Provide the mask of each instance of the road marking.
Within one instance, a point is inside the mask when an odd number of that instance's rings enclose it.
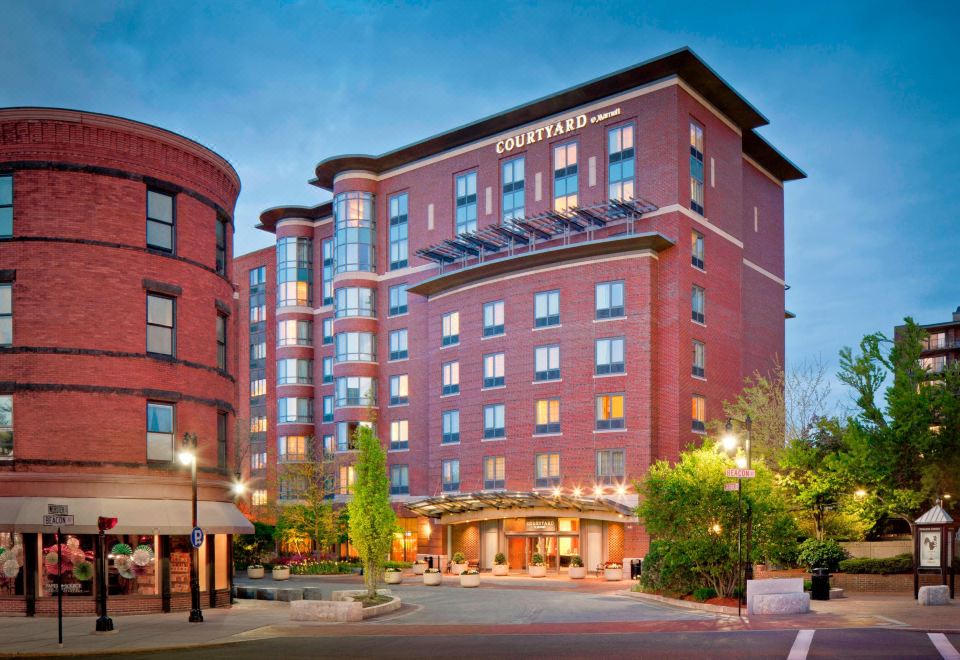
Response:
[[[811,645],[815,630],[800,630],[797,635],[789,654],[787,660],[805,660],[808,654]]]
[[[944,660],[960,660],[960,652],[958,652],[943,633],[928,633],[928,636]]]
[[[872,615],[877,618],[888,622],[895,625],[907,627],[909,626],[909,624],[886,616],[880,615]]]

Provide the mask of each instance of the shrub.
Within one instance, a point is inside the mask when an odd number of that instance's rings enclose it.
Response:
[[[812,591],[812,580],[808,579],[804,579],[803,586],[805,592],[809,592]]]
[[[388,567],[385,569],[385,573],[388,572],[393,573],[397,573],[401,572],[401,569],[393,567]]]
[[[835,541],[827,540],[807,539],[800,546],[798,557],[798,562],[810,569],[819,568],[826,568],[832,572],[839,571],[839,562],[847,558],[850,554]]]
[[[913,569],[913,556],[909,553],[892,557],[875,559],[871,558],[851,558],[839,562],[839,569],[844,572],[855,574],[875,574],[882,575],[911,573]]]
[[[701,587],[693,591],[693,597],[695,601],[702,602],[708,600],[717,596],[716,590],[711,587]]]
[[[494,560],[495,565],[506,565],[507,561],[504,553],[496,553]]]
[[[544,566],[544,560],[542,555],[538,553],[532,554],[531,565],[536,566]]]
[[[452,558],[453,563],[461,564],[466,562],[465,555],[461,552],[455,552]]]
[[[409,568],[412,566],[412,562],[397,561],[385,561],[384,564],[385,568],[389,568],[402,569]]]
[[[468,569],[464,571],[459,575],[479,575],[479,570],[475,569]]]
[[[435,574],[440,572],[439,569],[433,568],[429,568],[424,571],[425,574]]]
[[[583,567],[583,561],[579,555],[572,555],[570,561],[570,567]]]
[[[651,543],[650,548],[643,561],[643,569],[640,580],[640,587],[646,591],[673,594],[683,594],[690,593],[696,586],[696,580],[690,564],[682,552],[676,550],[672,541],[656,540]]]

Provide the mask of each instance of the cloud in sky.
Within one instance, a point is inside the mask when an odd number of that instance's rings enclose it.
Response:
[[[244,183],[236,214],[238,254],[270,244],[270,237],[252,229],[261,210],[280,204],[316,204],[327,196],[306,183],[319,159],[340,153],[379,153],[688,44],[772,121],[760,132],[809,173],[809,180],[786,185],[788,307],[799,316],[788,323],[788,362],[819,355],[834,366],[838,348],[878,329],[887,332],[907,313],[926,323],[945,319],[960,302],[955,201],[960,179],[955,162],[960,140],[959,75],[953,64],[952,43],[959,21],[950,3],[896,4],[883,2],[803,4],[779,9],[767,3],[687,3],[661,2],[561,3],[416,3],[44,2],[7,0],[0,27],[0,105],[64,106],[130,117],[179,132],[213,148],[234,163]]]

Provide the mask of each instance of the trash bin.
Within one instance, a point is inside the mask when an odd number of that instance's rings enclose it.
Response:
[[[642,570],[642,559],[632,559],[630,563],[630,579],[635,580],[640,578]]]
[[[811,589],[811,600],[829,600],[830,585],[829,580],[829,570],[826,568],[813,568],[811,579],[812,584]]]
[[[434,568],[434,563],[433,556],[428,556],[427,559],[428,568],[430,569]]]

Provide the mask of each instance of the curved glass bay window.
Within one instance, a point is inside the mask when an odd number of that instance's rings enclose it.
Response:
[[[277,360],[277,385],[294,384],[311,384],[313,381],[313,360],[305,359],[286,358]]]
[[[313,280],[312,263],[312,239],[300,237],[278,238],[277,245],[277,307],[294,306],[312,306],[312,284]]]
[[[335,299],[335,314],[336,318],[349,317],[375,317],[375,290],[365,287],[343,287],[336,290]]]
[[[348,192],[336,195],[334,204],[335,220],[334,248],[336,273],[359,271],[376,272],[376,228],[374,214],[374,194],[363,192]]]
[[[278,401],[278,410],[277,415],[278,423],[313,423],[313,398],[280,398]]]
[[[372,362],[376,360],[376,334],[367,332],[338,332],[335,337],[337,362],[366,361]]]
[[[376,380],[371,377],[360,377],[350,376],[335,378],[336,403],[336,407],[351,406],[376,406]]]

